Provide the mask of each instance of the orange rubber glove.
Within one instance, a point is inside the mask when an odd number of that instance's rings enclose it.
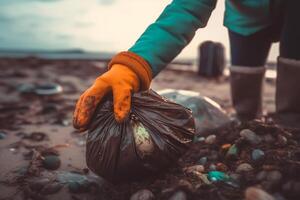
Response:
[[[130,52],[122,52],[113,58],[109,66],[110,70],[105,73],[97,78],[92,86],[89,88],[82,94],[77,102],[74,114],[73,123],[74,127],[82,131],[86,130],[98,104],[105,95],[112,91],[113,95],[114,109],[115,118],[118,122],[122,122],[127,116],[130,111],[131,103],[131,97],[132,93],[148,89],[151,81],[151,71],[149,65],[137,55]]]

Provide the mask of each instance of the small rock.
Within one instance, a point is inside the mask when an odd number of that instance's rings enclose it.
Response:
[[[44,169],[45,168],[51,170],[55,170],[59,168],[61,164],[61,161],[59,157],[54,155],[48,155],[50,156],[45,156],[43,162]]]
[[[181,191],[178,191],[172,195],[169,199],[170,200],[187,200],[187,194],[186,196],[185,192]]]
[[[217,169],[216,165],[215,164],[211,164],[209,167],[209,170],[212,171],[216,171]]]
[[[219,158],[218,151],[212,150],[211,149],[210,154],[208,157],[209,160],[214,161],[218,160]]]
[[[264,135],[264,138],[263,138],[265,142],[269,143],[270,144],[274,142],[275,141],[274,137],[270,134],[268,134]]]
[[[34,91],[35,87],[33,84],[27,83],[23,83],[25,84],[19,84],[16,89],[21,93],[32,93]]]
[[[237,182],[240,182],[241,180],[241,175],[236,173],[232,173],[231,175],[230,173],[230,178]]]
[[[266,171],[260,171],[256,176],[256,180],[258,181],[262,181],[265,180],[268,174]]]
[[[210,135],[205,139],[205,143],[207,144],[211,144],[210,145],[215,143],[216,141],[216,135]]]
[[[221,163],[217,163],[216,168],[218,171],[226,172],[228,169],[228,168],[225,164]]]
[[[262,150],[258,149],[254,149],[256,150],[253,150],[251,155],[253,160],[255,161],[260,160],[265,156],[265,154]]]
[[[0,140],[2,140],[6,138],[6,133],[2,132],[0,132]]]
[[[178,182],[178,186],[182,188],[184,188],[191,191],[193,190],[193,186],[189,181],[182,179]]]
[[[205,165],[207,162],[208,158],[206,157],[201,157],[198,161],[197,163],[201,165]]]
[[[210,180],[214,182],[221,181],[225,181],[230,179],[230,177],[226,174],[222,172],[218,171],[210,171],[208,174],[209,181]]]
[[[246,189],[245,194],[245,200],[275,200],[272,196],[263,190],[258,188],[252,187],[250,187]]]
[[[236,158],[238,155],[238,149],[236,145],[235,144],[231,146],[228,151],[226,155],[228,158]]]
[[[203,137],[195,136],[193,141],[196,142],[201,142],[205,141],[205,137]]]
[[[250,164],[246,163],[243,163],[239,165],[236,170],[237,173],[248,172],[253,170],[253,168]]]
[[[142,190],[140,190],[133,194],[130,198],[130,200],[152,200],[154,199],[154,195],[150,190],[144,189]]]
[[[222,148],[222,150],[226,151],[227,150],[233,145],[229,144],[223,144],[221,148]]]
[[[279,171],[275,170],[273,171],[272,171],[267,174],[266,180],[270,181],[274,183],[276,183],[280,182],[281,178],[282,180],[282,175]]]
[[[240,132],[240,136],[250,143],[254,145],[256,145],[260,143],[261,142],[261,138],[254,133],[254,132],[248,129],[245,129]]]
[[[205,185],[210,185],[211,183],[208,179],[207,175],[200,173],[199,172],[198,177]]]
[[[183,170],[184,172],[188,174],[193,174],[195,172],[200,172],[200,173],[204,172],[205,169],[203,165],[193,165],[195,166],[185,167]]]
[[[278,138],[278,144],[281,146],[285,146],[287,143],[287,138],[285,136],[279,135],[278,136],[277,140]]]

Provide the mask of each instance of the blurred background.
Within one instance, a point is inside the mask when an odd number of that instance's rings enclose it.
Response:
[[[133,45],[149,24],[155,21],[164,8],[172,0],[65,0],[0,0],[0,48],[1,52],[32,51],[80,51],[110,53],[126,50]],[[206,40],[221,42],[226,47],[226,58],[229,59],[229,45],[228,41],[227,30],[223,25],[224,1],[219,1],[211,17],[207,27],[198,31],[194,39],[190,44],[179,56],[179,58],[192,59],[196,58],[197,54],[197,48],[200,43]],[[274,61],[278,54],[278,45],[273,45],[269,58],[270,61]]]

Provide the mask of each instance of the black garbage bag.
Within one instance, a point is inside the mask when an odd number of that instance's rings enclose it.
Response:
[[[188,148],[188,144],[192,142],[195,132],[194,120],[190,110],[180,105],[163,98],[152,90],[135,94],[132,96],[132,105],[130,114],[127,120],[122,123],[116,122],[114,118],[112,97],[109,97],[102,101],[98,107],[90,126],[88,133],[86,148],[86,161],[89,168],[95,173],[111,181],[138,179],[145,175],[149,175],[163,170],[175,163],[179,158]]]

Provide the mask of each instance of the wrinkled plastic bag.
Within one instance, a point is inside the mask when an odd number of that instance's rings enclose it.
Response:
[[[127,120],[120,124],[116,122],[114,118],[112,98],[108,98],[101,102],[98,107],[89,128],[86,147],[86,161],[89,168],[95,173],[111,181],[135,179],[161,171],[176,162],[183,153],[188,149],[188,145],[193,139],[195,132],[195,126],[191,111],[184,107],[168,100],[162,97],[150,89],[149,91],[138,93],[133,95],[132,100],[131,112]]]
[[[197,92],[186,90],[182,90],[166,89],[164,90],[158,91],[158,95],[159,94],[179,104],[192,110],[193,116],[195,119],[196,132],[198,136],[204,133],[217,130],[229,125],[233,122],[230,118],[220,106],[220,105],[208,97],[202,96]]]

